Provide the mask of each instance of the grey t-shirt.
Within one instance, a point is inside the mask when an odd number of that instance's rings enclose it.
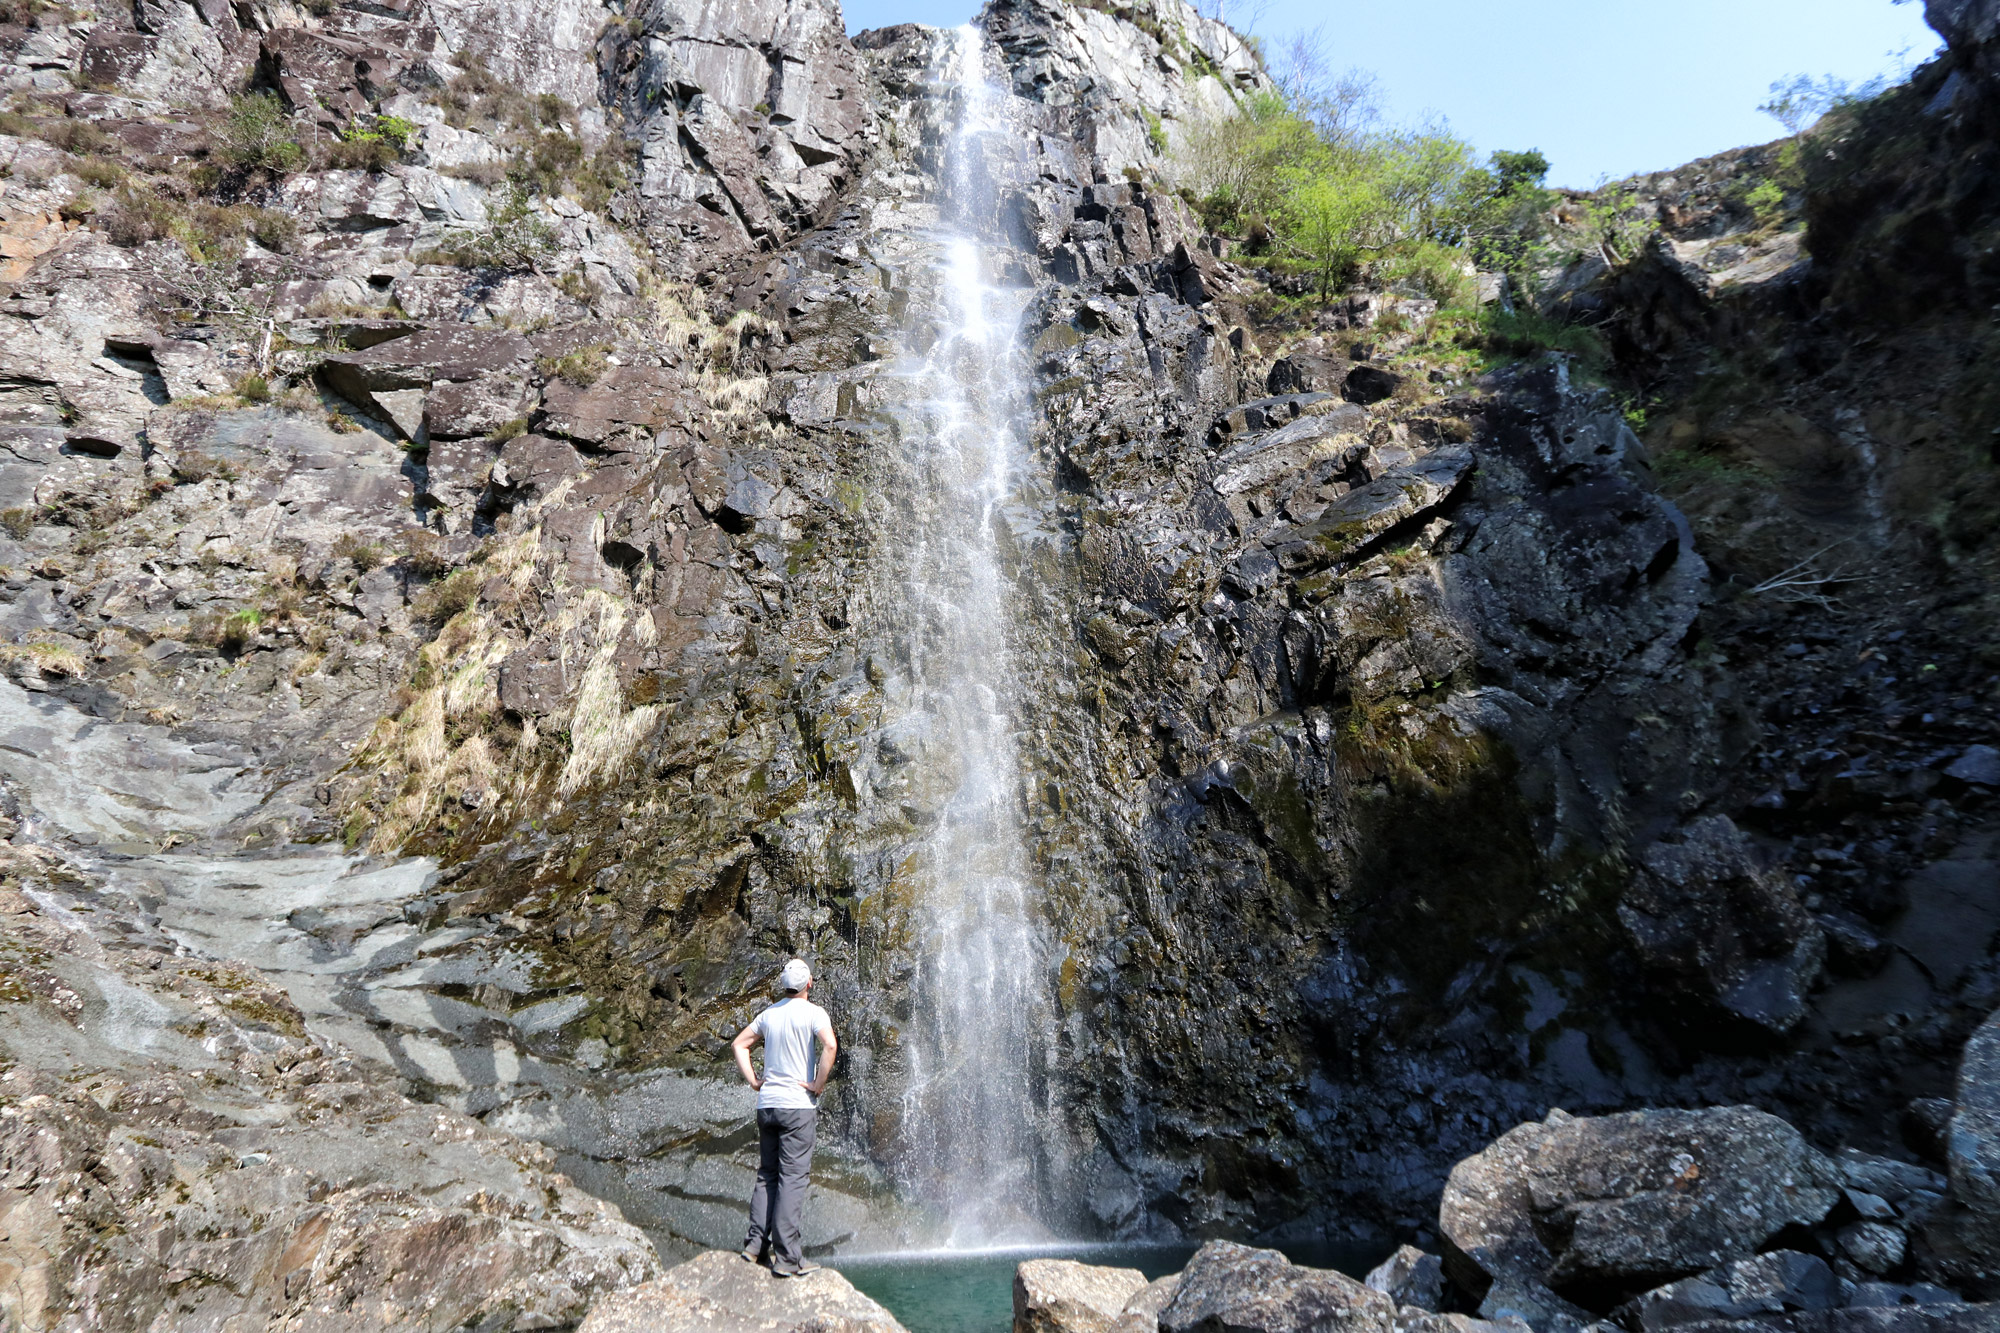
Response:
[[[815,1109],[817,1099],[804,1087],[816,1073],[816,1033],[832,1029],[826,1010],[800,997],[790,997],[764,1010],[753,1023],[764,1044],[762,1085],[757,1102],[758,1109]]]

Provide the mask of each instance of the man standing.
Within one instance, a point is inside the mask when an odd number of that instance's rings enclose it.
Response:
[[[732,1048],[739,1071],[757,1095],[760,1157],[743,1257],[753,1262],[762,1262],[768,1245],[771,1271],[778,1277],[794,1277],[817,1268],[805,1262],[801,1250],[801,1215],[815,1138],[817,1099],[832,1072],[838,1046],[828,1014],[808,998],[814,980],[805,961],[795,958],[785,964],[778,980],[786,998],[767,1008],[735,1037]],[[765,1046],[763,1078],[753,1071],[749,1050],[761,1040]],[[816,1067],[812,1050],[815,1038],[820,1046]]]

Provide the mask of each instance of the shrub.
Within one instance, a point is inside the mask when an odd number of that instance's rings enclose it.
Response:
[[[367,573],[385,562],[381,548],[350,533],[344,533],[332,544],[331,553],[335,559],[347,559],[353,563],[358,572]]]
[[[250,231],[260,246],[273,251],[287,251],[296,239],[299,228],[298,220],[290,214],[279,210],[256,208],[251,211]]]
[[[424,529],[412,529],[403,535],[404,563],[410,572],[425,580],[434,580],[449,572],[451,565],[436,534]]]
[[[588,387],[600,379],[608,367],[607,346],[599,344],[577,349],[560,357],[540,359],[538,365],[547,375],[566,380],[583,387]]]
[[[488,226],[422,257],[462,266],[518,271],[533,270],[555,247],[553,229],[519,187],[511,191],[506,202],[490,213]]]
[[[413,122],[391,115],[374,115],[364,121],[359,118],[351,120],[329,152],[329,161],[333,166],[379,172],[396,163],[407,149],[417,127]]]
[[[254,638],[265,620],[264,612],[251,608],[236,612],[222,620],[219,630],[218,643],[225,651],[239,652]]]
[[[222,129],[221,157],[235,166],[278,173],[294,170],[303,161],[303,152],[292,132],[291,121],[280,99],[274,93],[259,92],[235,96]]]
[[[515,418],[501,425],[491,436],[491,440],[497,443],[503,443],[513,439],[525,433],[528,425],[526,418]]]
[[[1785,203],[1785,192],[1775,181],[1764,180],[1744,194],[1744,202],[1751,210],[1760,227],[1770,227],[1782,219]]]
[[[1589,327],[1554,319],[1526,307],[1510,311],[1489,307],[1482,311],[1476,330],[1468,340],[1483,350],[1505,357],[1526,357],[1552,351],[1573,355],[1582,367],[1593,372],[1600,371],[1609,363],[1609,353],[1602,338]]]
[[[234,391],[239,398],[245,402],[257,404],[269,403],[272,396],[268,381],[261,375],[249,374],[237,381]]]
[[[30,507],[18,507],[0,510],[0,528],[17,541],[26,540],[31,533],[37,519],[37,511]]]
[[[470,568],[458,570],[440,581],[427,586],[413,601],[412,610],[417,617],[433,623],[444,623],[474,605],[478,598],[483,579],[479,571]]]
[[[198,449],[190,448],[181,451],[174,455],[172,468],[174,476],[183,483],[197,483],[213,478],[233,480],[235,476],[234,470],[226,463],[217,460]]]
[[[344,139],[333,144],[327,150],[326,158],[329,165],[336,168],[380,173],[400,160],[400,154],[394,145],[378,137],[363,139]]]
[[[69,153],[81,156],[103,153],[112,146],[112,139],[93,121],[65,117],[46,124],[40,128],[39,137]]]
[[[99,189],[110,189],[123,183],[128,177],[124,167],[114,159],[103,157],[86,157],[72,167],[70,171],[87,185]]]

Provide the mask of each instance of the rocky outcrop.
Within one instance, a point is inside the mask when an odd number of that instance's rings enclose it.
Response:
[[[1925,0],[1925,19],[1946,40],[1955,56],[1969,68],[1990,80],[2000,73],[2000,65],[1995,64],[1995,48],[2000,45],[2000,10],[1989,0]]]
[[[1762,1120],[1720,1137],[1603,1117],[1517,1131],[1475,1170],[1504,1203],[1450,1205],[1486,1311],[1551,1329],[1672,1276],[1675,1308],[1797,1320],[1749,1252],[1803,1226],[1843,1280],[1884,1289],[1981,1269],[1980,1094],[1960,1092],[1953,1205],[1923,1168],[1889,1159],[1906,1101],[1938,1098],[1972,1019],[1993,1005],[1988,666],[1950,616],[1978,617],[1982,396],[1942,377],[1971,341],[1861,363],[1855,310],[1912,319],[1966,300],[1984,326],[1981,157],[1963,147],[1938,70],[1802,170],[1810,232],[1758,222],[1746,194],[1784,155],[1758,149],[1640,183],[1663,233],[1633,264],[1581,259],[1545,295],[1601,327],[1616,364],[1655,366],[1741,336],[1735,369],[1807,378],[1732,416],[1648,368],[1622,402],[1542,357],[1483,376],[1415,340],[1433,305],[1380,290],[1288,307],[1159,178],[1163,152],[1266,79],[1240,40],[1173,0],[1117,8],[1007,0],[985,16],[1009,132],[984,136],[994,266],[1021,301],[1033,455],[1004,514],[1023,768],[1017,795],[1045,943],[1022,1047],[1037,1120],[1017,1202],[1059,1229],[1173,1238],[1367,1222],[1413,1236],[1449,1165],[1541,1108],[1759,1102],[1869,1153],[1826,1164]],[[50,900],[78,920],[165,920],[173,967],[254,962],[324,1052],[345,1041],[366,1078],[553,1144],[574,1174],[683,1247],[727,1239],[748,1124],[720,1053],[781,957],[813,956],[848,1051],[825,1118],[841,1186],[814,1200],[815,1247],[896,1234],[929,1177],[913,1163],[922,921],[921,847],[955,779],[927,727],[893,593],[924,498],[897,348],[932,292],[944,41],[912,26],[849,41],[822,0],[702,5],[334,7],[328,14],[173,4],[0,32],[8,86],[50,95],[6,136],[0,320],[0,595],[8,673],[0,772],[24,799],[19,848],[58,846],[87,879]],[[524,1315],[622,1280],[513,1209],[449,1218],[506,1261]],[[1325,1278],[1211,1256],[1200,1282],[1113,1321],[1265,1317],[1236,1268],[1365,1323],[1384,1305]],[[255,76],[285,106],[295,161],[248,165],[223,106],[179,105]],[[1383,1278],[1395,1319],[1453,1323],[1416,1262]],[[1888,571],[1830,584],[1791,567],[1860,542]],[[1963,61],[1979,60],[1981,8],[1933,5]],[[266,1277],[229,1278],[200,1299],[276,1310]],[[294,839],[438,858],[377,867]],[[173,163],[234,161],[213,190]],[[1686,1230],[1648,1230],[1654,1213],[1692,1201]],[[1717,1198],[1753,1212],[1711,1232]]]
[[[637,1285],[599,1302],[582,1323],[578,1333],[760,1333],[902,1333],[902,1326],[883,1308],[859,1292],[835,1271],[821,1268],[801,1277],[784,1279],[732,1252],[712,1251],[672,1269],[653,1282]]]
[[[1128,169],[1159,169],[1167,153],[1184,143],[1189,131],[1207,119],[1233,114],[1237,97],[1275,87],[1245,40],[1221,21],[1204,17],[1186,0],[1145,0],[1116,12],[1054,0],[1001,0],[983,13],[983,24],[1005,59],[1016,92],[1051,109],[1050,125],[1081,146],[1113,180]]]
[[[686,11],[666,5],[646,6],[621,28],[610,28],[598,46],[607,102],[618,109],[640,152],[636,207],[656,245],[669,252],[689,244],[712,252],[771,247],[824,220],[874,142],[875,122],[855,52],[833,0],[734,0]]]

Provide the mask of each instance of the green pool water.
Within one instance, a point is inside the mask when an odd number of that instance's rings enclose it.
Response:
[[[1097,1265],[1138,1268],[1150,1279],[1179,1271],[1194,1252],[1194,1246],[1091,1245],[968,1252],[937,1252],[832,1258],[824,1261],[896,1316],[913,1333],[1008,1333],[1012,1319],[1012,1284],[1015,1267],[1024,1260],[1041,1257],[1070,1258]],[[1384,1256],[1358,1247],[1314,1246],[1283,1247],[1294,1262],[1340,1270],[1358,1277]]]

